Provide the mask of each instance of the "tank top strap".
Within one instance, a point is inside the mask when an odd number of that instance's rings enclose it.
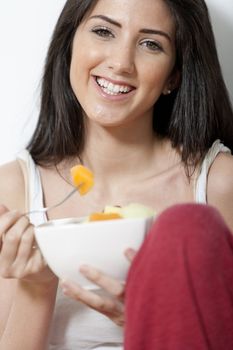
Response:
[[[230,149],[225,146],[219,141],[221,140],[216,140],[211,147],[207,153],[204,159],[200,168],[200,170],[196,180],[195,193],[195,201],[198,203],[202,203],[206,204],[207,202],[207,181],[209,170],[217,155],[221,152],[226,152],[230,153]]]
[[[25,184],[25,195],[26,201],[25,205],[27,211],[34,210],[38,209],[43,207],[43,193],[40,175],[39,170],[29,152],[25,149],[18,153],[16,157],[21,167],[23,173]],[[29,215],[31,221],[34,225],[38,225],[47,221],[46,215],[43,213],[38,213]]]

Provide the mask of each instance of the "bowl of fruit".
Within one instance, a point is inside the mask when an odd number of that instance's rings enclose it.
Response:
[[[123,207],[106,205],[102,212],[92,213],[87,217],[52,220],[35,227],[35,237],[38,245],[44,258],[53,272],[61,279],[69,279],[88,289],[96,287],[79,272],[79,267],[84,264],[90,265],[100,270],[110,276],[124,282],[126,278],[129,264],[124,254],[127,248],[139,249],[154,219],[155,215],[154,210],[139,203],[131,203]],[[80,188],[80,183],[87,181],[81,177],[73,176],[73,180],[76,186]],[[91,188],[86,182],[84,194]]]

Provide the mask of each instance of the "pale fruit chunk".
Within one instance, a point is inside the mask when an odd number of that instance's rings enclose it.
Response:
[[[104,210],[104,213],[116,213],[120,215],[124,218],[138,218],[136,217],[142,218],[151,217],[155,216],[155,211],[151,208],[146,206],[139,203],[132,203],[128,205],[123,207],[111,206],[106,206]]]
[[[92,172],[89,169],[82,165],[76,165],[70,169],[72,180],[75,187],[77,187],[78,191],[79,191],[80,195],[83,195],[90,191],[94,184],[94,176]]]

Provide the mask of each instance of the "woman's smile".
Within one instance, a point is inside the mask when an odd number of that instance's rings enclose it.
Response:
[[[133,86],[120,81],[113,81],[113,80],[98,76],[94,77],[94,81],[96,82],[98,90],[104,98],[109,98],[112,100],[123,100],[129,97],[129,95],[131,96],[135,89]]]

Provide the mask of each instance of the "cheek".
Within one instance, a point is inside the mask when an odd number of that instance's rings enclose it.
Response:
[[[173,66],[172,62],[168,61],[169,62],[161,62],[157,61],[159,62],[152,62],[152,63],[145,66],[144,67],[143,71],[141,71],[141,77],[143,77],[144,85],[145,89],[148,90],[148,93],[154,94],[159,97],[165,88],[171,74],[173,67]]]
[[[168,71],[167,67],[164,67],[160,66],[159,68],[157,67],[149,69],[147,71],[145,74],[145,78],[148,82],[148,86],[156,88],[159,88],[164,85],[164,84],[167,80],[170,72],[170,70]]]
[[[70,70],[70,79],[72,84],[76,85],[77,81],[79,81],[80,77],[82,76],[81,73],[81,68],[83,71],[83,65],[85,62],[85,61],[82,56],[83,56],[80,51],[79,53],[74,52],[72,55]]]
[[[141,75],[144,87],[143,92],[144,99],[145,105],[147,105],[151,107],[154,105],[161,95],[166,87],[172,70],[172,65],[168,64],[155,64],[153,61],[153,64],[147,65],[147,69],[145,66],[142,73],[142,71],[141,70]]]
[[[84,49],[86,50],[80,50],[76,53],[73,54],[71,62],[70,71],[70,76],[71,86],[77,90],[77,88],[81,88],[83,83],[84,84],[88,84],[88,82],[91,76],[95,74],[95,68],[100,64],[101,60],[100,54],[98,51],[90,50]],[[87,52],[89,52],[88,54],[87,56]]]

